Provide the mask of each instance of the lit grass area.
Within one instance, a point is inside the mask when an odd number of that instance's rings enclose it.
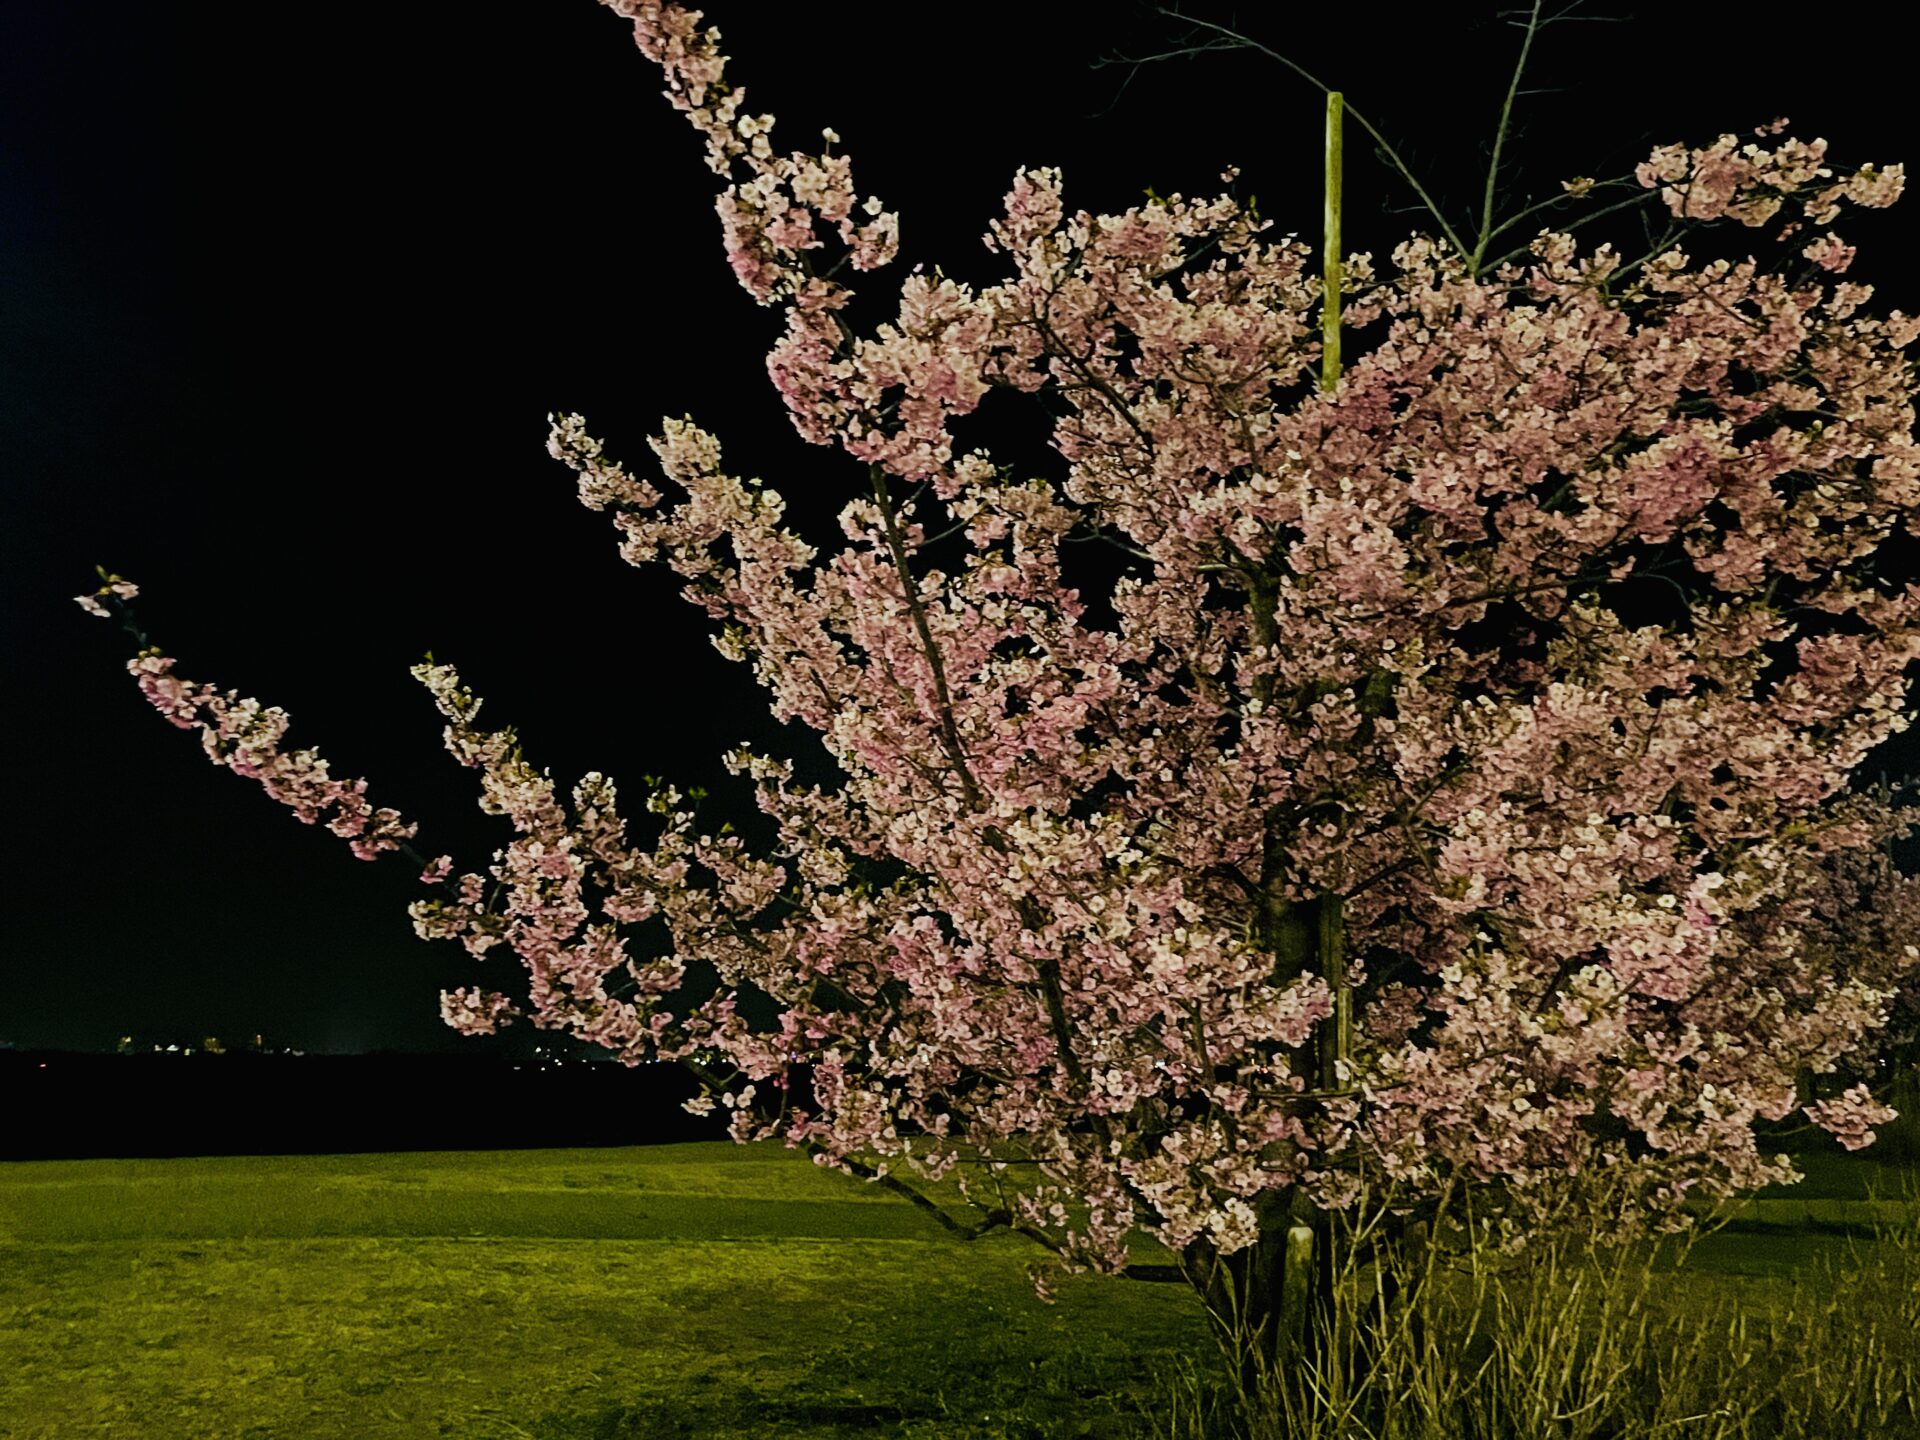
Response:
[[[538,1437],[542,1440],[642,1440],[646,1437],[936,1437],[952,1440],[1152,1435],[1142,1413],[1160,1408],[1181,1358],[1212,1362],[1199,1302],[1183,1287],[1079,1276],[1063,1282],[1058,1305],[1039,1304],[1025,1275],[1041,1251],[1005,1234],[962,1245],[896,1197],[778,1150],[719,1144],[604,1150],[15,1163],[0,1167],[0,1435],[15,1440],[97,1437]],[[1699,1246],[1682,1285],[1694,1297],[1729,1287],[1764,1305],[1766,1287],[1844,1241],[1833,1235],[1723,1232]]]
[[[784,1154],[720,1144],[618,1150],[25,1163],[0,1168],[0,1435],[15,1440],[91,1437],[470,1437],[833,1436],[1019,1437],[1126,1434],[1165,1362],[1208,1346],[1198,1302],[1181,1287],[1082,1277],[1065,1282],[1056,1306],[1036,1302],[1025,1268],[1043,1252],[1004,1234],[961,1245],[897,1197]]]

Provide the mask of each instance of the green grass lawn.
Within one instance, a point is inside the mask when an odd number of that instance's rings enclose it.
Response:
[[[459,1437],[626,1440],[648,1437],[934,1437],[951,1440],[1135,1435],[1177,1361],[1211,1355],[1202,1312],[1184,1287],[1075,1276],[1052,1307],[1036,1301],[1025,1271],[1043,1252],[1005,1234],[962,1245],[897,1198],[779,1151],[715,1144],[605,1150],[16,1163],[0,1166],[0,1435],[12,1440]],[[1700,1246],[1688,1285],[1752,1285],[1808,1260],[1836,1237],[1720,1233]]]
[[[0,1167],[0,1434],[9,1437],[392,1437],[909,1436],[971,1437],[1124,1434],[1156,1364],[1207,1345],[1202,1314],[1185,1288],[1084,1277],[1066,1282],[1057,1306],[1036,1302],[1025,1269],[1042,1251],[1004,1234],[963,1246],[894,1196],[784,1154],[718,1144],[612,1150],[28,1163]]]

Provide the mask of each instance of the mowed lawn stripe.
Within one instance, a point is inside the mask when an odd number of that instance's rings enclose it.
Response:
[[[535,1237],[637,1240],[664,1239],[789,1238],[926,1240],[942,1233],[930,1218],[880,1188],[810,1165],[788,1153],[722,1145],[579,1152],[451,1152],[446,1154],[195,1158],[174,1160],[27,1162],[0,1170],[0,1237],[23,1243],[357,1237]]]
[[[928,1240],[939,1233],[933,1222],[905,1204],[882,1206],[813,1199],[767,1200],[642,1193],[574,1193],[530,1190],[452,1195],[445,1191],[383,1192],[353,1185],[323,1185],[285,1193],[263,1182],[144,1193],[96,1180],[8,1192],[4,1198],[0,1237],[18,1243],[62,1243],[155,1240],[215,1240],[463,1237],[641,1240],[757,1238],[878,1239]]]

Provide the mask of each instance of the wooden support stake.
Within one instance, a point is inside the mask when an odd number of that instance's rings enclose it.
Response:
[[[1323,234],[1323,361],[1320,388],[1331,392],[1336,386],[1341,373],[1340,321],[1343,272],[1341,231],[1343,93],[1335,91],[1327,95],[1325,146],[1325,200]]]

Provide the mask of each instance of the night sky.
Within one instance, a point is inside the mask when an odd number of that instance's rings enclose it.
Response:
[[[634,469],[651,472],[645,439],[663,416],[691,415],[722,438],[730,466],[788,494],[802,532],[832,542],[831,517],[864,479],[860,466],[795,436],[762,369],[778,315],[757,309],[726,270],[700,145],[617,17],[590,0],[555,0],[490,12],[452,6],[100,7],[27,0],[11,6],[0,65],[0,448],[10,858],[0,966],[0,1041],[93,1048],[140,1036],[252,1035],[314,1051],[459,1048],[436,1017],[439,988],[513,973],[414,938],[403,906],[423,892],[403,862],[369,864],[202,757],[195,737],[162,723],[125,675],[126,638],[72,605],[101,563],[140,582],[144,625],[185,674],[286,708],[293,734],[423,827],[416,846],[476,869],[512,832],[476,811],[474,779],[440,749],[440,720],[407,669],[428,650],[453,663],[564,787],[589,768],[711,787],[721,814],[746,798],[717,757],[743,738],[805,755],[806,736],[780,739],[748,671],[720,659],[670,573],[626,567],[607,519],[578,505],[570,473],[543,452],[548,410],[576,409]],[[812,149],[823,125],[841,134],[859,186],[902,213],[903,262],[864,283],[875,302],[917,261],[978,282],[1000,274],[978,240],[1018,166],[1063,166],[1070,205],[1116,211],[1155,191],[1207,194],[1230,163],[1279,229],[1318,239],[1322,98],[1268,60],[1238,54],[1127,71],[1090,67],[1103,53],[1163,49],[1179,30],[1128,4],[713,4],[751,107],[780,117],[774,143]],[[1833,143],[1837,161],[1920,162],[1907,52],[1872,35],[1888,10],[1856,5],[1771,10],[1714,2],[1589,9],[1622,19],[1551,27],[1537,44],[1511,177],[1521,195],[1627,170],[1651,144],[1748,129],[1781,114]],[[1333,82],[1397,143],[1458,216],[1470,206],[1519,34],[1485,5],[1351,6],[1317,30],[1296,5],[1238,6],[1242,26]],[[1920,230],[1920,195],[1885,214],[1851,214],[1842,226],[1882,307],[1920,308],[1920,283],[1901,269]],[[1401,188],[1349,131],[1347,245],[1385,253],[1417,223]]]

